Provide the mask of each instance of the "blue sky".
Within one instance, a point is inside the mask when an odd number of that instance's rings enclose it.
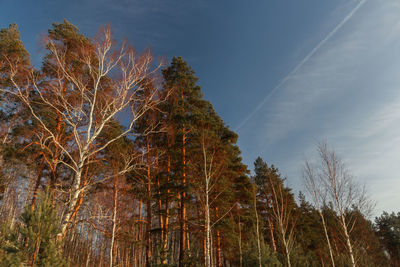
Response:
[[[376,215],[383,210],[397,211],[400,200],[400,95],[400,3],[396,0],[343,0],[327,1],[313,0],[291,1],[287,0],[255,1],[158,0],[150,1],[131,0],[111,1],[102,0],[56,1],[0,0],[0,28],[16,21],[20,28],[22,39],[30,52],[35,64],[40,65],[40,39],[53,22],[61,22],[66,19],[78,26],[83,33],[93,37],[99,27],[109,22],[117,38],[126,38],[139,49],[151,47],[156,55],[165,57],[182,56],[196,71],[206,99],[210,100],[225,122],[239,133],[239,143],[245,163],[251,168],[255,158],[260,155],[269,163],[275,164],[288,179],[288,184],[298,190],[302,189],[300,166],[306,157],[312,157],[317,142],[324,139],[341,155],[358,181],[366,184],[372,198],[377,201]]]

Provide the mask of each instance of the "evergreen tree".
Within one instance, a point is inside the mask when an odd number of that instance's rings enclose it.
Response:
[[[243,267],[250,267],[259,266],[258,261],[258,255],[257,240],[253,238],[246,243],[246,244],[244,248],[243,261]],[[283,266],[271,249],[269,245],[262,240],[261,243],[261,266],[263,266],[278,267]],[[253,236],[255,237],[255,233]]]
[[[164,84],[164,88],[171,92],[167,100],[168,104],[166,112],[167,119],[170,129],[168,133],[173,147],[171,151],[172,169],[175,179],[173,181],[176,187],[179,201],[179,233],[180,237],[179,246],[179,265],[183,267],[186,254],[188,229],[187,222],[188,220],[187,207],[189,201],[190,179],[189,178],[190,168],[189,164],[191,152],[191,140],[196,133],[196,123],[198,120],[205,103],[202,99],[201,87],[196,84],[199,79],[194,76],[194,72],[181,57],[174,57],[169,67],[163,70]]]
[[[304,195],[300,191],[299,196],[299,203],[298,212],[299,216],[297,222],[296,233],[296,238],[298,245],[295,249],[295,254],[294,258],[301,257],[307,262],[306,266],[320,266],[321,263],[326,264],[330,264],[330,258],[324,235],[323,229],[320,222],[321,220],[317,210],[306,200]]]
[[[297,206],[290,188],[286,187],[284,184],[284,180],[280,175],[278,170],[272,164],[270,168],[259,156],[254,163],[254,171],[255,175],[252,178],[257,188],[257,205],[259,213],[264,222],[266,222],[266,226],[263,231],[264,238],[269,241],[274,251],[279,253],[289,266],[291,259],[290,255],[291,251],[294,246],[294,229],[296,225],[297,216]]]
[[[400,266],[400,212],[396,213],[393,212],[390,214],[384,211],[381,216],[375,218],[375,230],[385,251],[390,255],[390,261],[392,266]]]
[[[389,266],[390,264],[379,241],[378,237],[374,231],[372,222],[366,218],[357,208],[354,208],[348,212],[346,216],[350,218],[354,219],[354,225],[351,234],[352,241],[354,244],[355,249],[355,253],[357,260],[359,266],[364,266],[368,267],[377,266]]]
[[[0,258],[0,263],[4,266],[19,266],[23,263],[38,267],[67,266],[67,262],[63,258],[61,251],[61,245],[57,240],[57,235],[60,231],[59,223],[59,219],[56,214],[56,211],[51,202],[51,196],[48,190],[41,194],[35,210],[28,204],[22,214],[20,224],[13,229],[8,225],[6,233],[3,237],[5,240],[2,246],[3,257]]]
[[[0,234],[0,262],[1,266],[8,267],[21,267],[24,261],[26,263],[27,256],[24,252],[23,246],[21,244],[18,232],[19,232],[19,225],[14,225],[8,221],[4,221],[0,226],[1,227]]]

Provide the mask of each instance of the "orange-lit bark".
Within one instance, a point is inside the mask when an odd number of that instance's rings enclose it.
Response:
[[[151,233],[152,219],[151,198],[151,190],[152,190],[151,186],[152,182],[151,171],[150,153],[149,136],[146,136],[147,157],[147,194],[146,207],[147,205],[146,211],[147,215],[146,232],[146,266],[150,266],[151,262]]]
[[[220,231],[218,230],[216,230],[216,238],[217,236],[216,249],[217,265],[215,266],[220,267],[222,266],[222,259],[221,242]]]
[[[167,264],[167,260],[168,238],[169,217],[169,199],[170,189],[167,189],[167,194],[165,202],[165,216],[163,228],[162,234],[163,232],[162,239],[162,264]],[[170,180],[171,162],[171,160],[170,155],[168,155],[167,164],[167,171],[168,175],[167,176],[167,181],[169,184]]]
[[[34,267],[35,265],[35,263],[38,251],[39,242],[39,238],[40,232],[39,232],[36,237],[34,249],[34,253],[32,258],[31,267]]]
[[[31,208],[32,212],[34,210],[37,197],[40,184],[41,184],[41,179],[43,174],[44,164],[44,157],[42,157],[41,162],[39,168],[39,172],[36,181],[35,185],[32,199],[31,204]]]
[[[221,242],[220,231],[218,230],[216,230],[216,265],[217,267],[221,267],[222,265],[222,257],[221,246]],[[216,214],[218,217],[218,207],[215,208]]]
[[[268,222],[270,231],[271,239],[271,241],[274,253],[278,252],[277,251],[276,243],[274,235],[274,227],[272,222],[270,218],[269,217],[267,218]]]
[[[180,195],[180,245],[179,262],[179,266],[183,266],[183,262],[185,254],[186,246],[186,207],[185,203],[186,195],[185,189],[186,191],[186,137],[186,133],[185,124],[183,124],[182,129],[182,169],[183,167],[182,174],[182,184],[183,190]],[[184,117],[185,111],[184,102],[183,90],[181,92],[182,110],[182,114]]]

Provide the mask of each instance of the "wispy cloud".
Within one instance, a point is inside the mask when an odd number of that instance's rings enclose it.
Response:
[[[368,184],[373,198],[378,202],[378,210],[396,210],[400,197],[393,188],[400,188],[400,166],[399,162],[400,155],[400,78],[398,74],[400,67],[400,4],[395,0],[385,1],[362,1],[346,16],[347,20],[335,34],[330,36],[300,63],[273,93],[273,98],[268,95],[262,106],[256,108],[256,113],[243,122],[248,124],[240,130],[240,142],[250,156],[254,156],[255,151],[262,154],[268,161],[272,159],[289,178],[294,185],[301,186],[299,168],[305,155],[311,155],[317,141],[326,138],[330,144],[338,150],[358,179]]]
[[[347,21],[351,19],[354,14],[363,6],[366,0],[361,0],[344,18],[342,21],[340,21],[334,29],[326,35],[326,37],[319,42],[304,58],[300,61],[290,73],[286,76],[273,88],[268,93],[260,103],[251,112],[236,128],[235,131],[237,131],[245,125],[265,104],[275,92],[292,78],[303,66],[330,38],[345,25]]]

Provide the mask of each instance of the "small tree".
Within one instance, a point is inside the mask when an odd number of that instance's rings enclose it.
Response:
[[[278,267],[283,266],[278,259],[277,254],[273,252],[268,244],[261,238],[256,235],[256,239],[252,238],[245,244],[244,251],[242,267],[246,267],[263,266]]]
[[[26,256],[19,242],[18,228],[12,226],[12,223],[8,221],[1,223],[0,236],[0,265],[7,267],[19,267],[26,258]]]
[[[291,266],[291,253],[294,246],[294,230],[296,225],[297,215],[295,212],[296,204],[292,193],[291,193],[289,188],[284,185],[284,179],[281,178],[279,172],[273,165],[269,168],[267,164],[259,156],[255,162],[255,176],[253,177],[254,181],[258,188],[257,194],[261,204],[265,210],[267,220],[271,221],[270,227],[274,224],[276,233],[282,247],[282,253],[286,258],[286,262],[289,267]],[[275,238],[271,230],[271,239],[273,246],[275,243]]]
[[[381,216],[375,218],[375,229],[378,236],[382,245],[386,251],[389,255],[392,266],[400,266],[400,212],[396,213],[393,212],[390,214],[384,211]]]
[[[354,267],[357,265],[354,249],[350,234],[353,229],[357,219],[351,214],[351,210],[355,209],[359,211],[363,214],[368,214],[372,207],[371,203],[367,200],[364,188],[357,186],[354,182],[352,177],[342,160],[337,155],[334,150],[329,150],[326,142],[322,142],[317,147],[319,163],[313,166],[310,163],[306,164],[306,175],[311,191],[314,196],[314,200],[318,203],[322,200],[321,196],[325,196],[327,202],[331,203],[333,209],[336,213],[338,222],[342,233],[344,237],[351,264]]]
[[[294,213],[293,207],[291,207],[291,200],[293,199],[292,195],[287,192],[284,187],[283,183],[277,183],[270,178],[269,180],[271,189],[273,201],[271,207],[273,217],[277,225],[277,229],[282,243],[285,251],[287,265],[290,267],[291,265],[291,253],[293,249],[294,245],[294,230],[296,223],[296,216]]]
[[[329,236],[326,222],[324,214],[323,209],[326,204],[326,196],[325,192],[323,192],[321,188],[322,184],[321,176],[317,175],[314,169],[309,161],[305,161],[303,169],[303,177],[307,191],[311,195],[315,208],[320,216],[329,252],[331,261],[333,267],[335,267],[335,263],[333,254],[333,250],[331,244]]]
[[[67,266],[67,262],[63,259],[60,248],[60,244],[57,240],[57,235],[61,230],[59,226],[59,220],[57,216],[55,208],[51,205],[51,197],[48,190],[40,195],[36,208],[32,209],[31,205],[27,205],[21,217],[21,224],[13,229],[7,225],[2,232],[5,240],[1,248],[3,254],[0,258],[1,266],[20,266],[20,264],[25,263],[25,265],[43,267],[59,266],[60,267]]]

